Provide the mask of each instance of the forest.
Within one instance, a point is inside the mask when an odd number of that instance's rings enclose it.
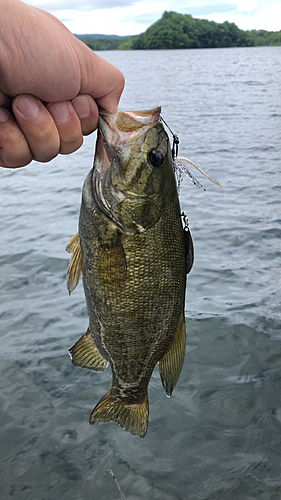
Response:
[[[188,14],[181,14],[171,11],[165,11],[160,19],[149,27],[146,31],[138,35],[125,37],[112,35],[75,35],[95,51],[100,50],[121,50],[172,49],[234,47],[243,47],[273,45],[281,45],[281,31],[275,32],[260,30],[245,31],[238,28],[236,24],[227,22],[219,23],[202,19],[197,19]]]

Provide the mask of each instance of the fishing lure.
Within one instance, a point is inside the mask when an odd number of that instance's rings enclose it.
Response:
[[[196,187],[201,188],[205,191],[207,190],[204,187],[194,176],[189,170],[188,165],[190,165],[195,168],[205,177],[219,188],[224,189],[224,187],[216,180],[212,177],[199,166],[189,159],[184,157],[178,156],[179,138],[171,129],[161,115],[160,119],[166,126],[172,135],[173,137],[172,155],[174,164],[174,169],[178,184],[178,192],[180,189],[180,185],[182,181],[182,175],[183,173],[188,176]]]

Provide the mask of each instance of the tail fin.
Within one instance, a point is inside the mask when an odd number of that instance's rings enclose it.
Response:
[[[90,424],[114,421],[118,423],[122,427],[133,435],[137,435],[144,438],[146,434],[148,425],[148,417],[149,413],[148,396],[147,392],[143,401],[136,404],[130,404],[118,401],[112,396],[112,387],[99,402],[94,409],[90,417]]]

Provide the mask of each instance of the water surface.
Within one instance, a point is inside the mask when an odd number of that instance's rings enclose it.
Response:
[[[117,52],[100,53],[123,70],[127,83],[120,105],[121,109],[144,109],[161,104],[163,117],[180,139],[180,154],[191,158],[225,186],[225,192],[201,179],[207,191],[199,190],[186,178],[181,187],[181,206],[188,214],[195,244],[195,265],[188,279],[186,304],[187,352],[183,372],[171,399],[166,397],[156,368],[149,387],[150,419],[148,434],[144,440],[132,437],[115,424],[88,426],[89,413],[110,386],[110,370],[97,374],[72,366],[67,353],[68,348],[86,331],[88,319],[81,284],[69,298],[65,281],[69,255],[65,251],[66,243],[76,231],[83,180],[91,166],[95,140],[94,136],[87,138],[83,147],[73,155],[57,158],[49,164],[33,164],[21,170],[0,170],[1,283],[0,312],[1,357],[0,370],[0,497],[21,500],[90,500],[117,500],[118,492],[106,470],[113,470],[128,500],[276,500],[281,498],[280,456],[281,436],[281,392],[280,263],[281,245],[280,216],[281,47]]]

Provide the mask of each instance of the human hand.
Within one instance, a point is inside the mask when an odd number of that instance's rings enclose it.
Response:
[[[41,162],[47,162],[59,153],[68,154],[79,148],[83,141],[83,135],[88,135],[97,128],[98,116],[98,105],[111,112],[117,111],[119,100],[124,87],[124,78],[120,70],[93,52],[82,42],[72,35],[60,21],[45,11],[27,5],[18,0],[0,0],[1,33],[0,38],[0,166],[16,168],[26,165],[34,159]]]

